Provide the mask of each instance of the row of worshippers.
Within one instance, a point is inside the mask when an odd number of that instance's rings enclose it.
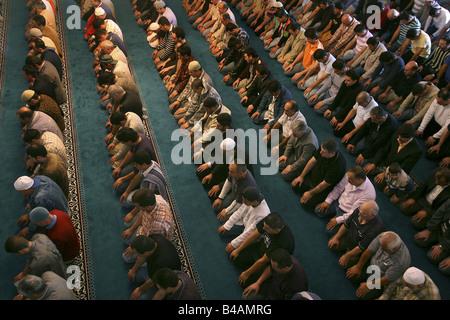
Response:
[[[24,9],[29,11],[29,20],[25,28],[25,35],[28,41],[27,55],[22,70],[26,83],[20,94],[23,104],[16,112],[22,129],[21,136],[25,146],[23,162],[23,174],[14,183],[14,188],[24,196],[23,214],[16,220],[21,230],[6,240],[5,248],[7,252],[27,257],[24,269],[13,279],[19,294],[13,298],[19,300],[37,299],[44,300],[73,300],[77,299],[74,291],[67,286],[68,267],[77,263],[81,247],[80,240],[72,219],[70,203],[72,194],[68,170],[71,160],[68,156],[67,147],[71,143],[68,139],[65,117],[67,94],[63,85],[64,79],[63,69],[64,53],[61,49],[54,1],[50,0],[43,1],[28,0]]]
[[[363,87],[353,95],[353,99],[350,97],[348,104],[350,104],[350,109],[354,109],[354,113],[350,113],[347,107],[347,114],[345,114],[344,117],[348,115],[349,119],[345,122],[347,122],[357,115],[360,120],[358,121],[366,121],[374,126],[379,126],[384,123],[386,119],[390,119],[386,122],[391,122],[389,126],[392,127],[383,131],[384,137],[380,134],[378,138],[375,134],[375,138],[373,133],[379,130],[375,129],[371,129],[370,134],[366,131],[365,134],[358,138],[360,140],[368,135],[369,139],[370,139],[366,145],[367,147],[371,146],[371,141],[377,140],[376,138],[380,139],[378,142],[382,141],[381,145],[385,145],[385,141],[391,139],[392,141],[382,152],[380,151],[376,160],[377,162],[374,160],[365,163],[363,156],[360,156],[356,163],[360,164],[365,164],[365,168],[363,170],[361,166],[355,166],[359,169],[360,177],[364,178],[358,182],[364,181],[368,181],[363,185],[371,184],[369,180],[366,178],[366,174],[370,174],[374,175],[374,170],[377,169],[379,170],[376,175],[375,181],[378,187],[385,191],[390,196],[392,200],[396,202],[400,202],[400,196],[397,199],[397,195],[401,195],[403,200],[406,200],[406,195],[413,190],[413,184],[410,177],[406,174],[405,169],[409,172],[415,164],[419,159],[422,154],[422,152],[417,144],[418,143],[412,144],[412,153],[407,154],[398,156],[399,144],[403,145],[400,149],[409,144],[409,142],[414,141],[414,129],[411,125],[407,124],[399,127],[396,120],[391,118],[393,117],[388,117],[388,113],[383,107],[379,107],[372,95],[368,92]],[[206,17],[206,21],[201,20],[201,16],[194,16],[190,20],[191,23],[193,23],[194,27],[198,28],[200,31],[211,44],[210,48],[212,53],[213,53],[219,63],[219,71],[223,72],[225,76],[223,80],[229,84],[232,85],[235,90],[238,91],[242,99],[243,105],[248,107],[248,113],[252,115],[252,118],[255,123],[265,124],[265,129],[269,132],[268,135],[270,138],[270,131],[275,123],[276,125],[275,129],[281,128],[280,123],[277,123],[277,121],[271,119],[269,120],[263,116],[261,118],[261,114],[268,109],[268,112],[271,116],[273,111],[269,109],[266,104],[262,109],[260,113],[259,111],[254,117],[253,115],[258,109],[251,104],[246,102],[250,99],[246,94],[247,89],[256,82],[256,79],[261,78],[265,79],[268,78],[267,85],[266,83],[267,88],[265,88],[266,91],[262,93],[258,92],[255,97],[250,97],[255,99],[259,98],[259,101],[257,99],[257,103],[263,100],[267,94],[266,92],[270,92],[273,96],[273,100],[275,100],[281,96],[283,96],[283,89],[280,90],[280,86],[276,89],[271,92],[269,88],[270,83],[277,81],[270,81],[270,77],[267,77],[269,74],[266,67],[262,77],[259,75],[262,75],[257,72],[265,68],[261,67],[265,65],[254,52],[248,43],[248,36],[243,28],[239,28],[236,24],[230,21],[229,18],[227,22],[227,14],[224,9],[220,12],[219,4],[222,3],[222,6],[226,8],[226,5],[224,6],[223,2],[215,2],[213,0],[209,8],[212,10],[214,5],[217,5],[217,9],[221,14],[219,19],[225,26],[225,30],[226,30],[225,34],[229,36],[232,46],[227,46],[223,44],[219,45],[219,47],[214,46],[217,44],[216,39],[217,34],[212,34],[206,31],[208,26],[209,26],[207,18],[210,16],[215,16],[212,14],[208,15],[208,14],[202,16]],[[287,154],[285,154],[280,158],[280,162],[284,163],[288,160],[288,156],[290,156],[290,163],[288,162],[286,166],[280,166],[283,176],[288,180],[292,181],[293,188],[300,194],[302,195],[301,201],[305,208],[314,210],[318,213],[323,212],[328,213],[323,216],[329,216],[333,217],[327,227],[331,230],[334,229],[335,233],[338,228],[337,226],[341,225],[352,212],[357,208],[359,209],[357,204],[354,208],[348,208],[350,209],[345,218],[340,217],[343,213],[343,212],[338,213],[332,210],[328,212],[331,203],[336,202],[337,198],[335,199],[327,198],[328,195],[329,197],[332,193],[329,191],[333,190],[333,187],[337,187],[338,181],[341,186],[341,193],[345,185],[351,187],[352,185],[345,173],[345,163],[342,165],[344,161],[342,155],[339,156],[339,151],[336,145],[332,148],[328,147],[330,150],[323,149],[323,145],[321,145],[320,151],[327,157],[333,159],[327,163],[327,167],[330,167],[331,162],[332,164],[333,170],[330,170],[330,175],[335,175],[335,181],[333,186],[332,184],[330,189],[330,184],[325,180],[326,176],[319,177],[316,175],[314,176],[310,171],[314,166],[317,161],[317,157],[315,154],[311,162],[311,156],[313,152],[318,149],[317,140],[315,144],[308,141],[309,143],[304,142],[305,146],[298,146],[300,139],[297,138],[297,148],[295,152],[293,152],[294,147],[293,149],[292,144],[288,149],[285,145],[289,142],[287,141],[294,142],[288,139],[295,139],[291,137],[290,128],[286,130],[288,132],[288,136],[281,139],[279,147],[283,150],[287,149],[288,150]],[[311,75],[315,72],[319,71],[323,71],[328,58],[332,55],[324,50],[322,50],[317,53],[317,58],[321,53],[321,57],[319,57],[319,62],[315,59],[314,54],[315,51],[310,49],[306,50],[304,46],[308,43],[305,38],[307,38],[304,34],[303,37],[303,52],[301,48],[298,52],[297,58],[301,57],[297,60],[301,61],[306,52],[311,53],[311,56],[308,58],[314,63],[313,59],[316,60],[315,64],[316,64],[315,68],[309,69]],[[291,23],[289,21],[290,17],[286,13],[285,11],[280,13],[280,7],[282,10],[282,6],[277,5],[270,7],[268,3],[268,9],[267,13],[273,20],[275,26],[281,30],[284,22],[287,30],[293,30],[288,27]],[[339,61],[335,64],[338,66],[336,69],[341,70],[341,85],[343,80],[347,80],[349,87],[359,82],[361,77],[361,75],[355,72],[349,72],[352,70],[346,64],[350,58],[346,61]],[[302,27],[297,24],[292,23],[292,26],[295,26],[297,31],[294,36],[294,32],[284,36],[291,40],[292,42],[296,41],[295,36],[297,36],[301,33],[305,33],[311,36],[309,38],[314,38],[317,45],[318,39],[317,31],[309,27],[309,31],[304,30]],[[437,191],[442,193],[439,195],[441,196],[440,200],[435,202],[435,206],[434,210],[429,211],[433,211],[443,205],[442,199],[446,199],[445,193],[445,188],[448,184],[448,178],[443,178],[440,183],[436,183],[434,186],[441,190]],[[255,73],[255,79],[254,80],[251,75],[249,77],[248,73],[247,69],[247,74],[241,73],[245,75],[242,77],[238,76],[240,75],[239,71],[243,71],[237,67],[244,65],[243,61],[245,61],[247,66],[251,65],[252,62],[255,62],[255,68],[254,66]],[[431,217],[431,213],[427,215],[427,219],[418,219],[417,213],[421,210],[410,210],[415,212],[409,213],[415,214],[411,220],[413,222],[421,222],[421,227],[423,230],[423,226],[426,225],[427,220]],[[447,271],[445,267],[448,263],[448,258],[446,262],[444,258],[448,257],[448,252],[447,254],[444,250],[442,255],[438,259],[434,259],[438,262],[442,261],[441,266],[442,266],[441,271]],[[303,165],[296,167],[297,172],[292,172],[292,166],[290,167],[289,165],[299,160],[303,160]],[[317,84],[312,88],[312,87],[316,81],[310,81],[311,82],[304,86],[304,91],[308,90],[307,94],[312,91],[311,89],[316,88]],[[278,104],[278,108],[288,105],[286,100],[291,99],[292,95],[286,93],[283,98],[285,103]],[[195,6],[196,2],[192,1],[193,2],[185,2],[187,12],[189,17],[190,9]],[[345,94],[345,92],[341,92],[340,99],[330,99],[331,102],[336,101],[337,104],[341,102],[342,97],[348,97],[348,94]],[[234,34],[239,35],[240,41],[235,41],[231,35],[230,30],[236,30]],[[225,56],[234,54],[239,57],[234,61],[231,59],[227,61],[226,56],[224,59],[224,53]],[[299,137],[302,137],[302,131],[305,136],[305,131],[309,131],[304,129],[307,126],[303,124],[303,130],[299,130],[298,133]],[[284,43],[279,47],[275,46],[277,50],[281,50],[279,52],[280,55],[284,47]],[[274,49],[271,53],[271,58],[276,58],[275,51]],[[267,28],[268,33],[272,32],[276,32],[276,28],[273,29]],[[277,40],[283,39],[283,34],[281,31]],[[401,203],[400,207],[405,208],[409,207],[408,205]],[[271,41],[276,38],[271,34],[266,40],[270,38]],[[333,61],[328,61],[329,64],[329,68],[336,59],[332,58]],[[291,52],[292,47],[287,47],[286,53]],[[361,35],[367,31],[365,26],[361,32]],[[389,167],[392,163],[392,175],[389,171]],[[442,95],[446,100],[445,94],[447,93],[444,91],[442,91]],[[351,146],[346,150],[353,151],[354,147],[352,148]],[[317,180],[313,182],[309,181],[313,177]],[[373,198],[375,194],[374,190],[371,190],[372,196]],[[224,67],[229,66],[231,63],[231,67],[230,67],[224,71]],[[307,182],[308,183],[304,183],[305,177],[309,178]],[[328,92],[326,87],[321,93]],[[348,73],[354,78],[346,77]],[[292,127],[292,136],[294,136],[294,130]],[[439,245],[436,245],[432,248],[439,248]],[[378,151],[380,147],[372,149]],[[282,111],[277,114],[281,117]],[[399,185],[400,180],[403,180],[402,184]],[[240,51],[240,56],[235,52]],[[394,147],[396,141],[398,147]],[[335,190],[335,194],[339,194],[339,192]],[[284,147],[282,144],[284,139],[286,139],[284,142]],[[404,178],[398,179],[400,175]],[[325,74],[324,79],[329,75]],[[257,25],[258,26],[262,25],[259,22]],[[295,60],[295,55],[291,61]],[[362,151],[361,149],[357,150],[361,153]],[[354,183],[352,187],[357,187]],[[445,219],[441,221],[445,224]],[[219,44],[222,38],[219,38]],[[308,148],[314,150],[311,152]],[[360,188],[363,189],[362,185],[361,183]],[[336,122],[335,125],[339,124],[339,122]],[[204,27],[205,21],[206,23],[206,27]],[[231,28],[227,26],[231,24]],[[264,40],[262,36],[260,40]],[[307,71],[303,73],[303,75],[307,73]],[[339,127],[343,127],[342,123]],[[303,155],[303,159],[301,159],[301,155]],[[407,160],[406,162],[406,158],[412,158]],[[327,179],[331,180],[331,176]],[[395,176],[394,180],[391,176]],[[217,21],[211,24],[214,25]],[[288,91],[285,87],[285,92]],[[385,163],[380,163],[385,160]],[[320,173],[320,170],[315,171]],[[352,204],[356,203],[353,200]],[[336,219],[338,216],[341,219]],[[316,80],[319,78],[321,77],[316,77]],[[337,90],[339,92],[339,85]],[[313,100],[318,98],[316,96]],[[430,201],[429,205],[433,203]],[[341,39],[339,36],[337,39]],[[338,63],[338,62],[340,62],[340,67]],[[349,81],[355,81],[352,83]],[[250,82],[250,86],[246,86],[249,84]],[[289,97],[286,99],[286,95]],[[248,105],[244,105],[245,102]],[[356,155],[360,155],[357,152]],[[367,190],[367,187],[363,188]],[[401,194],[397,194],[398,191]],[[339,220],[339,224],[337,221],[335,220]],[[270,103],[265,102],[269,105]],[[303,153],[307,150],[308,152]],[[443,175],[446,176],[445,172]],[[328,202],[324,201],[327,199]],[[270,11],[272,11],[271,16]],[[361,25],[359,29],[363,26]],[[300,70],[296,72],[301,72]],[[298,78],[294,80],[299,80]],[[366,116],[364,114],[367,112]],[[329,118],[332,120],[334,118]],[[307,155],[309,151],[309,156]],[[389,187],[387,186],[389,182]],[[306,144],[308,147],[305,147]],[[286,167],[288,167],[286,171]],[[434,241],[436,242],[436,238]],[[310,90],[307,89],[311,88]],[[406,151],[407,149],[403,150]],[[351,201],[347,202],[350,203]],[[299,39],[296,40],[299,41]],[[413,157],[410,156],[413,155]],[[446,172],[446,170],[443,171]],[[430,245],[430,243],[427,244]]]
[[[109,133],[103,138],[106,145],[106,150],[111,157],[109,161],[112,169],[112,176],[115,180],[112,186],[120,196],[120,202],[127,213],[124,218],[124,230],[122,237],[126,247],[123,254],[123,260],[131,266],[127,276],[136,286],[129,299],[200,299],[201,295],[193,279],[186,273],[182,271],[182,263],[175,245],[176,227],[164,174],[160,166],[145,120],[149,117],[144,106],[130,65],[122,31],[114,16],[114,12],[108,12],[106,1],[81,1],[80,6],[89,14],[83,15],[86,21],[83,33],[93,57],[93,72],[97,80],[96,90],[100,97],[98,102],[102,110],[106,110],[107,118],[105,126]],[[166,34],[165,28],[170,26],[166,18],[160,19],[161,33]],[[170,40],[166,39],[169,47],[174,44],[170,33]],[[87,2],[94,4],[88,9]],[[166,54],[171,55],[168,49]]]

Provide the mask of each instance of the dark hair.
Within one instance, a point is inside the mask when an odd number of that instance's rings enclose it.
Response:
[[[177,50],[180,55],[185,56],[191,56],[191,50],[190,46],[186,43],[184,43],[180,45]]]
[[[203,81],[202,79],[198,78],[197,78],[193,80],[191,86],[192,89],[204,88]]]
[[[346,76],[350,77],[353,80],[359,80],[360,77],[359,74],[353,69],[346,71]]]
[[[25,238],[21,236],[13,235],[8,238],[5,244],[5,248],[6,252],[11,253],[18,253],[19,251],[24,249],[28,247],[28,240]]]
[[[409,39],[413,39],[417,36],[419,35],[420,31],[420,29],[412,28],[407,31],[406,36]]]
[[[414,15],[410,12],[408,11],[403,12],[401,15],[400,13],[399,20],[410,20],[413,16]]]
[[[381,53],[379,57],[379,61],[382,63],[386,63],[394,60],[395,58],[395,54],[393,52],[389,51],[385,51]]]
[[[39,38],[36,38],[32,40],[32,41],[37,49],[45,49],[46,47],[46,46],[43,40]]]
[[[230,114],[226,113],[220,113],[217,117],[217,122],[221,124],[222,126],[226,126],[230,127],[232,122],[232,119]]]
[[[437,169],[436,173],[436,177],[438,180],[443,179],[447,182],[449,182],[450,180],[450,169],[445,167],[440,167],[442,168]]]
[[[388,168],[389,173],[393,174],[397,174],[401,173],[402,168],[401,167],[399,163],[395,162],[391,164],[390,164]]]
[[[301,27],[299,23],[295,22],[291,23],[288,26],[288,30],[292,30],[295,31],[300,29]]]
[[[170,21],[164,16],[161,16],[158,21],[158,23],[159,25],[168,26],[170,25]]]
[[[36,143],[32,143],[26,150],[26,154],[29,156],[34,158],[39,156],[42,157],[46,157],[47,155],[47,151],[44,145]]]
[[[340,10],[344,10],[344,5],[340,2],[336,2],[334,5],[335,8]]]
[[[441,12],[441,8],[439,7],[431,7],[429,11],[429,15],[433,17],[437,15]]]
[[[264,219],[264,221],[270,228],[275,229],[281,229],[283,228],[285,224],[280,214],[276,212],[270,212]]]
[[[423,93],[426,89],[426,85],[422,83],[417,83],[413,85],[411,89],[411,93],[414,95],[417,95]]]
[[[178,38],[185,39],[185,32],[183,28],[179,26],[175,26],[177,27],[174,27],[172,31],[176,36]]]
[[[139,189],[133,194],[132,198],[132,202],[137,204],[141,207],[143,207],[152,206],[156,204],[156,198],[154,192],[147,188],[141,188],[143,189]]]
[[[38,74],[38,70],[36,66],[32,65],[24,65],[22,69],[23,72],[28,76],[33,76],[31,77],[36,78]]]
[[[343,70],[346,66],[345,61],[341,59],[337,59],[333,62],[332,67],[335,69],[339,70]]]
[[[106,19],[97,18],[92,22],[92,26],[95,30],[99,30],[100,28],[104,23],[104,20]]]
[[[156,243],[153,239],[148,236],[143,235],[139,235],[131,241],[130,246],[133,249],[139,254],[142,254],[146,252],[151,251],[156,247]]]
[[[126,142],[130,141],[134,143],[135,142],[138,140],[139,136],[137,132],[133,129],[129,127],[124,127],[120,129],[116,135],[116,138],[121,142]]]
[[[226,31],[232,31],[240,27],[236,24],[232,22],[231,22],[227,24],[226,27]]]
[[[405,123],[401,125],[397,131],[398,135],[404,138],[410,138],[414,136],[415,131],[414,126],[410,123]]]
[[[45,17],[39,14],[32,16],[32,20],[36,23],[37,26],[44,26],[46,25],[46,21]]]
[[[449,91],[446,89],[442,89],[438,92],[437,96],[442,99],[444,100],[448,100],[450,97]]]
[[[25,64],[34,65],[34,66],[41,65],[42,61],[42,60],[39,56],[35,55],[27,55],[25,62]]]
[[[97,79],[97,81],[100,86],[105,85],[111,85],[115,83],[115,74],[113,73],[114,72],[101,70],[98,74]]]
[[[272,93],[277,91],[281,89],[281,83],[277,80],[270,80],[270,81],[267,86],[267,91]]]
[[[152,158],[148,151],[144,150],[139,150],[135,152],[133,156],[133,161],[134,163],[138,163],[139,165],[146,164],[150,165],[152,162]]]
[[[172,288],[177,286],[179,279],[176,273],[172,270],[168,268],[162,268],[157,270],[154,274],[152,278],[153,283],[154,282],[155,286],[157,285],[163,289],[166,289],[170,287]]]
[[[377,119],[381,119],[386,113],[382,107],[378,106],[371,108],[370,110],[370,115],[374,115]]]
[[[366,43],[369,45],[377,45],[379,44],[379,40],[375,37],[370,37],[367,41]]]
[[[269,72],[269,70],[266,64],[264,63],[260,63],[255,66],[255,70],[259,72],[262,75],[267,75]]]
[[[307,38],[314,39],[318,39],[318,33],[316,29],[314,28],[307,28],[304,33],[305,37]]]
[[[338,145],[336,141],[333,138],[329,137],[322,142],[321,147],[327,151],[329,153],[334,153],[338,151]]]
[[[241,43],[241,40],[234,36],[230,37],[230,38],[228,42],[228,48],[231,49],[235,48],[239,44]]]
[[[244,54],[245,52],[248,56],[257,57],[258,57],[258,55],[256,51],[253,47],[248,47],[244,50]]]
[[[214,108],[218,107],[219,103],[218,102],[215,98],[211,97],[207,97],[204,101],[203,103],[203,107],[210,108]]]
[[[356,33],[362,32],[362,31],[366,30],[366,28],[363,24],[359,24],[355,26],[354,31]]]
[[[283,248],[276,248],[272,253],[270,257],[272,261],[277,263],[278,267],[278,268],[282,269],[287,267],[291,267],[293,264],[291,256],[287,250]]]
[[[325,50],[321,49],[318,49],[314,52],[313,57],[316,60],[320,59],[324,59],[327,55],[328,54]]]
[[[358,179],[362,180],[366,179],[366,175],[364,169],[359,165],[354,165],[349,168],[349,172],[352,172],[354,175],[356,179]]]
[[[36,139],[40,139],[42,135],[40,131],[36,129],[27,129],[24,133],[23,138],[24,142],[29,143]]]
[[[125,114],[123,112],[119,111],[115,112],[113,112],[110,117],[110,120],[111,124],[115,125],[119,125],[120,123],[121,122],[127,119]]]

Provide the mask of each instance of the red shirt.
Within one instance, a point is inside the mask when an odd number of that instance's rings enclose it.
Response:
[[[56,222],[52,228],[48,229],[46,228],[44,232],[55,245],[61,254],[64,261],[71,261],[76,257],[80,250],[80,242],[78,236],[72,223],[72,221],[68,214],[59,210],[55,209],[49,212],[56,217]]]

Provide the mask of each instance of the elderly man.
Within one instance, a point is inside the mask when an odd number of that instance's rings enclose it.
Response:
[[[143,119],[143,107],[141,99],[138,93],[131,91],[125,91],[121,86],[114,84],[116,85],[111,85],[108,89],[108,94],[111,99],[110,103],[106,107],[107,110],[111,111],[111,113],[117,112],[121,112],[125,114],[131,112],[139,116],[139,118]]]
[[[337,142],[331,138],[326,138],[318,149],[313,155],[304,168],[299,176],[293,180],[291,184],[294,192],[301,195],[300,203],[306,210],[312,210],[320,203],[324,201],[329,193],[341,180],[345,174],[346,168],[346,162],[344,157],[339,150]]]
[[[306,124],[306,119],[302,113],[300,112],[299,107],[295,100],[289,100],[284,107],[284,113],[272,127],[267,130],[267,136],[264,138],[267,143],[270,143],[273,130],[278,130],[278,134],[279,140],[277,145],[271,149],[272,154],[280,153],[284,152],[285,147],[292,133],[291,126],[294,121],[301,120]]]
[[[20,280],[17,287],[18,295],[14,297],[14,300],[77,300],[73,290],[69,289],[67,285],[67,280],[58,275],[52,271],[46,271],[39,277],[32,275],[27,275]]]
[[[360,283],[359,287],[356,292],[357,297],[367,300],[376,299],[382,294],[384,288],[388,285],[396,280],[410,267],[411,261],[411,257],[408,249],[400,237],[395,233],[391,231],[387,231],[380,234],[373,240],[362,254],[356,265],[347,269],[346,275],[353,283]],[[374,267],[380,277],[371,277],[370,287],[366,280],[369,274],[373,273]]]
[[[213,208],[219,220],[224,221],[241,207],[243,203],[242,196],[244,189],[250,186],[257,187],[257,184],[252,174],[247,168],[245,164],[240,164],[235,161],[229,164],[229,174],[217,199],[213,203]]]
[[[370,117],[370,110],[378,105],[375,99],[367,92],[363,91],[358,94],[356,98],[356,102],[352,108],[345,117],[342,122],[337,123],[333,131],[336,136],[342,138],[342,143],[346,144],[359,130]]]
[[[18,219],[18,225],[26,225],[29,221],[29,216],[28,212],[36,207],[43,207],[50,211],[56,209],[66,213],[70,215],[71,213],[69,207],[68,201],[61,189],[53,180],[45,176],[37,176],[33,178],[22,176],[17,179],[14,184],[14,188],[23,195],[26,202],[27,203],[26,208],[27,213]]]
[[[341,267],[346,268],[354,266],[358,261],[361,255],[368,247],[375,237],[385,230],[384,224],[379,215],[379,207],[374,200],[366,200],[359,207],[355,209],[342,225],[334,236],[332,236],[328,243],[328,247],[334,252],[343,253],[338,262]]]
[[[352,39],[355,35],[354,29],[359,23],[356,18],[348,14],[344,14],[341,19],[341,24],[335,32],[329,41],[325,49],[329,51],[333,55],[337,56]]]
[[[243,189],[242,198],[243,205],[240,206],[218,230],[218,232],[222,239],[229,241],[225,249],[225,251],[229,254],[236,248],[240,246],[245,239],[256,229],[256,224],[270,213],[270,209],[264,197],[256,187],[250,186]]]
[[[289,139],[283,154],[278,159],[277,161],[283,180],[290,182],[300,175],[305,166],[319,147],[317,138],[313,130],[307,126],[306,122],[301,120],[297,120],[292,122],[290,127],[292,134]]]
[[[100,43],[99,47],[101,48],[101,53],[98,55],[109,54],[114,60],[118,60],[128,65],[128,61],[126,56],[122,50],[115,44],[111,41],[109,40],[105,40]]]
[[[441,300],[439,289],[437,287],[429,276],[421,270],[415,267],[410,267],[395,281],[389,284],[384,290],[382,295],[376,300]]]
[[[32,90],[25,90],[21,96],[21,100],[27,103],[27,105],[30,109],[43,112],[50,116],[57,124],[61,132],[64,132],[65,128],[65,124],[63,115],[62,111],[56,102],[50,97],[44,94],[39,94]]]
[[[188,68],[189,74],[190,76],[188,82],[183,90],[175,99],[175,101],[170,104],[170,111],[173,113],[180,108],[187,110],[189,105],[196,94],[192,87],[192,84],[195,79],[201,79],[205,88],[207,84],[213,87],[213,82],[211,78],[202,67],[198,61],[194,60],[189,63]]]
[[[185,108],[178,108],[174,113],[174,117],[181,129],[186,129],[194,127],[195,123],[204,117],[205,113],[206,113],[205,104],[209,107],[217,107],[221,104],[222,100],[220,95],[215,88],[206,83],[204,84],[201,79],[195,79],[192,84],[192,90],[194,94],[189,102]]]
[[[22,107],[17,111],[17,115],[19,120],[23,126],[23,130],[25,131],[29,129],[36,129],[43,133],[48,131],[53,133],[58,136],[61,141],[65,141],[63,135],[57,124],[50,116],[43,112],[39,111],[34,111],[27,107]]]
[[[366,201],[372,200],[375,201],[376,197],[376,192],[374,187],[370,180],[366,176],[362,167],[358,165],[353,165],[342,179],[333,189],[328,195],[325,201],[316,206],[315,213],[322,218],[326,218],[333,216],[327,225],[327,231],[331,234],[335,234],[339,229],[337,226],[345,222],[348,218],[360,205]]]
[[[401,72],[396,75],[388,85],[384,91],[384,92],[378,95],[378,101],[386,105],[386,109],[390,112],[393,113],[398,109],[400,105],[406,98],[410,93],[413,86],[423,79],[418,71],[418,64],[414,61],[410,61],[405,65],[405,69]]]

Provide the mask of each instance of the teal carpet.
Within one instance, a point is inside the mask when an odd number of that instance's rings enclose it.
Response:
[[[241,289],[236,279],[240,273],[233,265],[224,251],[225,243],[220,240],[217,230],[220,225],[214,214],[208,197],[195,174],[195,165],[174,165],[171,160],[172,149],[177,142],[171,142],[171,134],[178,126],[169,111],[166,92],[150,57],[152,50],[147,44],[143,30],[136,25],[129,0],[114,1],[118,22],[122,29],[129,54],[130,62],[148,112],[150,133],[159,150],[160,161],[166,172],[169,180],[173,206],[179,219],[181,236],[183,237],[193,271],[206,299],[215,300],[241,299]],[[128,265],[124,263],[121,256],[125,247],[120,236],[124,229],[122,222],[123,216],[118,197],[112,187],[113,181],[103,138],[106,134],[104,126],[108,115],[99,108],[92,65],[93,57],[83,39],[81,30],[70,30],[64,29],[75,137],[77,141],[77,165],[83,189],[82,198],[83,207],[87,214],[88,233],[86,245],[91,253],[88,267],[92,273],[93,298],[100,300],[128,299],[135,286],[127,280]],[[9,19],[5,64],[2,70],[0,140],[0,148],[5,151],[0,154],[0,186],[2,193],[0,208],[5,217],[0,229],[3,241],[18,229],[15,222],[23,208],[21,196],[12,187],[14,180],[25,172],[21,165],[24,149],[23,143],[20,139],[20,128],[15,112],[21,104],[20,95],[26,85],[20,71],[26,56],[26,40],[22,34],[28,13],[21,1],[10,1],[10,11],[15,19]],[[345,278],[345,272],[337,265],[338,256],[328,250],[325,229],[326,222],[301,209],[298,198],[291,190],[290,186],[278,174],[274,176],[257,175],[256,180],[271,209],[280,213],[293,231],[296,239],[295,255],[301,261],[308,276],[311,290],[324,299],[347,300],[356,299],[355,293],[356,287]],[[258,128],[253,124],[240,104],[238,94],[230,87],[221,82],[222,75],[217,71],[217,63],[208,50],[207,41],[187,22],[186,15],[178,0],[165,1],[174,11],[196,58],[212,78],[224,104],[232,111],[233,124],[234,128]],[[412,264],[428,273],[440,289],[443,300],[450,298],[450,281],[428,262],[425,256],[426,251],[416,247],[413,241],[413,231],[408,221],[382,194],[377,193],[377,201],[381,208],[380,215],[389,229],[398,233],[406,243],[413,257]],[[290,79],[285,77],[278,62],[272,64],[260,41],[235,13],[239,25],[244,26],[251,37],[251,44],[269,65],[272,72],[282,84],[290,89],[320,141],[332,134],[329,125],[306,105],[300,91],[291,85]],[[23,257],[7,255],[4,251],[0,255],[0,283],[3,289],[0,295],[0,299],[9,299],[17,294],[11,280],[23,267]],[[421,179],[434,165],[422,159],[414,171]],[[61,0],[64,22],[67,17],[66,8],[76,2],[72,0]],[[349,167],[355,160],[343,150]]]

